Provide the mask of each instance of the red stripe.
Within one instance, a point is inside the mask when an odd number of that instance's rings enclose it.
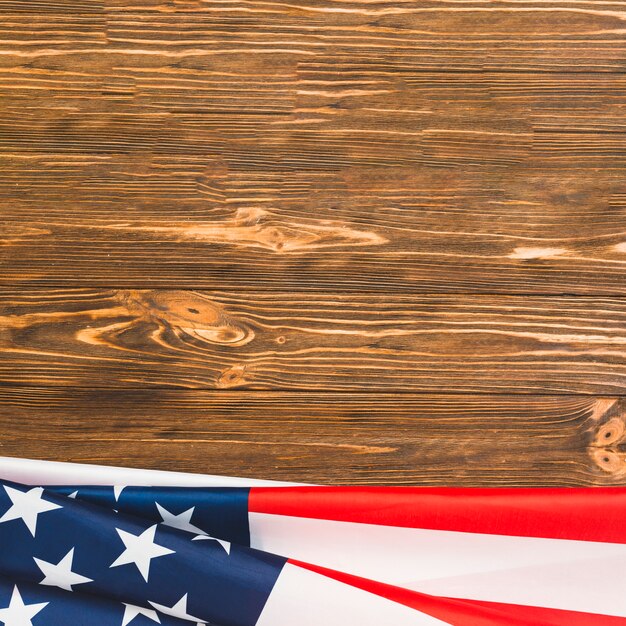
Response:
[[[290,563],[409,607],[456,626],[626,626],[626,618],[554,609],[449,598],[432,596],[343,573],[290,559]]]
[[[249,512],[393,526],[504,535],[552,538],[619,543],[626,543],[626,487],[517,489],[365,487],[288,487],[284,488],[251,488],[249,500]]]

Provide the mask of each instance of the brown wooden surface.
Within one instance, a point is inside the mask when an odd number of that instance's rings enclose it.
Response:
[[[313,0],[305,2],[165,0],[0,0],[0,454],[227,473],[316,482],[515,485],[626,484],[625,428],[626,366],[626,2],[546,1]]]
[[[56,290],[0,291],[3,361],[0,365],[0,383],[98,387],[163,387],[263,389],[419,391],[501,393],[592,393],[609,394],[626,393],[626,300],[615,298],[488,296],[392,296],[249,292],[244,294],[223,292]]]
[[[377,167],[353,166],[351,159],[338,159],[333,172],[315,171],[319,157],[312,145],[299,168],[285,172],[280,163],[257,172],[251,151],[244,151],[242,169],[187,156],[108,155],[91,163],[66,154],[45,156],[21,153],[0,164],[0,185],[10,197],[6,201],[0,282],[33,286],[73,286],[256,289],[291,292],[313,290],[377,293],[436,292],[626,295],[626,187],[625,168],[599,167],[590,155],[562,149],[575,166],[553,167],[529,157],[524,164],[466,163],[464,159],[446,166],[398,163],[401,153],[382,130],[363,142],[367,155],[389,150],[388,160]],[[457,154],[467,149],[487,159],[499,149],[469,132],[467,139],[450,134],[448,149]],[[310,133],[321,149],[362,136],[355,130],[328,136],[321,129]],[[373,116],[367,125],[388,124],[383,113]],[[597,133],[598,142],[613,141],[611,130]],[[626,132],[614,144],[626,154]],[[584,146],[588,139],[573,131],[563,137],[574,137]],[[306,142],[297,141],[292,149],[305,149]],[[626,81],[622,90],[626,110]],[[403,123],[411,127],[410,114]],[[238,127],[235,117],[227,123]]]
[[[626,407],[620,398],[575,396],[425,395],[374,393],[208,391],[157,389],[129,390],[41,388],[0,388],[0,454],[18,456],[33,445],[41,458],[115,464],[122,459],[129,466],[256,475],[307,482],[420,484],[425,485],[577,485],[610,484],[626,480],[622,445],[626,439]],[[44,421],[45,443],[40,440]]]

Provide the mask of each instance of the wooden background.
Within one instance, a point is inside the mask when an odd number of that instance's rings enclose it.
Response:
[[[626,1],[570,0],[0,0],[0,454],[327,483],[491,485],[626,485]]]

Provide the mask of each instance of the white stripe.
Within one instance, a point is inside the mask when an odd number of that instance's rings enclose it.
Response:
[[[287,563],[281,573],[256,626],[441,626],[447,623],[400,604],[294,565]]]
[[[249,517],[252,547],[337,570],[435,595],[564,609],[626,617],[626,576],[623,572],[626,561],[626,545],[605,543],[505,536],[391,527],[251,513]]]
[[[114,467],[86,464],[55,462],[6,457],[0,457],[0,477],[6,480],[31,485],[43,486],[48,485],[105,485],[215,487],[285,486],[294,484],[271,481],[210,475]]]

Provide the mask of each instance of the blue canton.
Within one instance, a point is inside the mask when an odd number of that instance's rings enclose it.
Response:
[[[248,548],[249,532],[247,524],[247,489],[108,488],[93,487],[74,489],[29,487],[0,480],[0,622],[7,626],[36,626],[82,624],[93,626],[143,626],[156,623],[172,626],[183,624],[218,624],[222,626],[254,626],[285,563],[284,558]]]

